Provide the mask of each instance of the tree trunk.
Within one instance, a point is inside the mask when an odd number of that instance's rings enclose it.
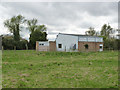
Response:
[[[13,33],[14,35],[14,40],[16,41],[20,41],[20,36],[19,32],[20,32],[19,28],[19,24],[17,25],[16,26],[16,31],[15,29]]]
[[[14,50],[16,50],[16,46],[14,46]]]

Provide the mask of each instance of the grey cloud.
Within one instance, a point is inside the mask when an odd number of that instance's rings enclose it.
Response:
[[[113,19],[113,22],[116,22],[117,7],[117,3],[104,3],[106,2],[102,3],[95,2],[97,3],[92,2],[82,3],[84,2],[77,3],[79,2],[72,3],[74,2],[70,3],[66,2],[62,3],[62,2],[57,3],[53,2],[49,3],[45,3],[35,2],[36,3],[31,2],[31,3],[24,2],[22,3],[2,3],[2,7],[3,6],[9,10],[5,12],[5,14],[9,14],[9,16],[18,15],[16,14],[21,14],[29,19],[36,18],[38,19],[40,25],[41,24],[45,24],[50,26],[52,27],[48,28],[48,33],[50,34],[54,34],[55,31],[60,32],[62,32],[67,31],[71,24],[76,25],[76,27],[81,28],[89,28],[90,26],[94,26],[94,24],[89,21],[89,17],[87,22],[83,20],[85,19],[83,18],[87,18],[86,16],[82,16],[83,13],[87,12],[88,14],[97,18],[100,16],[108,16],[115,17],[115,19]],[[25,31],[23,36],[27,34],[29,33],[26,31]]]
[[[94,27],[94,25],[90,22],[82,22],[84,23],[80,23],[79,29],[81,26],[81,28],[85,28]]]
[[[25,38],[25,39],[29,40],[29,34],[30,34],[29,30],[28,30],[25,28],[24,27],[20,33],[21,37]]]
[[[118,4],[116,3],[97,3],[99,2],[95,3],[81,3],[83,2],[79,3],[60,3],[56,2],[58,3],[6,3],[6,5],[13,8],[14,10],[14,12],[22,13],[26,13],[29,17],[29,14],[33,14],[32,15],[37,17],[38,18],[42,21],[46,23],[46,19],[48,24],[52,24],[53,23],[54,25],[54,22],[51,21],[55,21],[55,23],[59,22],[63,20],[65,22],[74,22],[76,19],[81,20],[82,20],[82,17],[79,16],[75,13],[79,13],[81,14],[85,12],[87,12],[92,15],[95,16],[105,16],[113,14],[117,12],[117,6],[114,6]]]
[[[118,4],[115,2],[110,3],[104,2],[99,3],[97,2],[92,2],[94,3],[90,2],[92,3],[83,3],[82,6],[84,7],[83,10],[84,11],[86,11],[87,10],[89,14],[93,15],[94,16],[106,16],[116,13],[117,14],[118,5],[117,7]]]

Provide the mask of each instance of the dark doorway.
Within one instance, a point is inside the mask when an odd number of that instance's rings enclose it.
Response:
[[[89,48],[88,44],[83,45],[85,46],[85,49],[88,49]]]
[[[102,46],[99,46],[100,49],[102,49]]]
[[[62,48],[62,44],[58,44],[58,48]]]

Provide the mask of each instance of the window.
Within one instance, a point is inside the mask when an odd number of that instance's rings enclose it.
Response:
[[[58,44],[58,48],[62,48],[62,44]]]
[[[41,46],[42,45],[43,46],[45,44],[41,43],[43,44],[40,43],[39,45]]]
[[[89,48],[88,44],[83,45],[85,46],[85,49],[88,49]]]

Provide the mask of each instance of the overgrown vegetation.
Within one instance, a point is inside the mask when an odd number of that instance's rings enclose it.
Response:
[[[27,47],[28,41],[24,39],[20,38],[20,39],[21,40],[16,42],[13,37],[13,36],[6,35],[2,37],[2,45],[4,46],[4,50],[8,50],[6,49],[10,50],[17,49],[18,50],[22,50],[20,49],[24,50],[28,48]]]
[[[97,31],[92,27],[88,28],[90,29],[86,31],[85,34],[90,36],[94,36],[103,37],[103,41],[104,45],[102,46],[104,46],[104,50],[119,50],[120,48],[119,47],[120,39],[116,38],[115,35],[113,37],[112,35],[116,33],[117,32],[119,31],[116,29],[114,29],[108,24],[109,25],[105,24],[101,27],[101,31]]]
[[[9,30],[12,35],[2,35],[3,38],[2,41],[3,44],[2,44],[5,50],[6,49],[12,50],[14,49],[21,50],[30,48],[28,49],[35,49],[36,40],[37,41],[47,41],[47,36],[46,29],[47,29],[45,25],[40,25],[36,23],[38,22],[37,19],[35,19],[29,20],[25,19],[25,17],[21,15],[17,15],[19,16],[14,16],[11,18],[4,21],[4,26]],[[24,31],[26,24],[27,26],[26,30],[29,30],[31,32],[30,35],[29,42],[21,37],[20,34],[20,33],[23,29]]]
[[[3,88],[117,88],[118,86],[118,52],[116,51],[93,52],[67,52],[37,52],[32,50],[28,50],[22,51],[24,50],[14,51],[10,50],[10,51],[7,50],[3,51],[3,60],[2,69],[3,69],[2,73],[3,78],[3,82],[2,84]]]

